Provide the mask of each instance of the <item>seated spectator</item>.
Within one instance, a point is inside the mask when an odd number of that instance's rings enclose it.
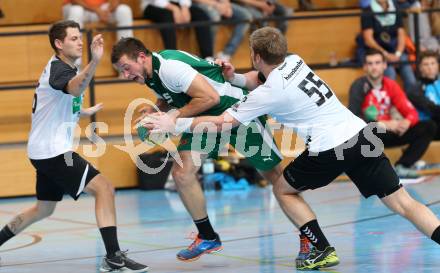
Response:
[[[211,20],[208,14],[200,7],[192,5],[191,0],[141,0],[141,8],[143,11],[143,17],[157,23],[174,23],[179,24],[200,21],[209,21]],[[213,59],[214,43],[214,38],[212,34],[210,26],[201,26],[199,27],[195,27],[197,41],[199,46],[200,54],[202,58]],[[177,49],[177,37],[175,28],[162,28],[160,30],[165,49]]]
[[[417,0],[394,0],[394,4],[398,10],[402,10],[408,13],[410,13],[408,17],[408,31],[412,41],[415,41],[415,32],[414,17],[412,13],[418,13],[419,21],[419,43],[421,51],[428,50],[439,50],[439,45],[438,40],[433,36],[430,24],[429,14],[420,12],[423,10],[431,8],[433,2],[429,0],[422,0],[421,2]],[[369,7],[371,0],[360,0],[360,7],[365,8]]]
[[[415,0],[393,0],[394,5],[399,9],[401,9],[406,10],[414,8],[414,4],[419,1]],[[360,8],[368,8],[370,5],[372,0],[359,0],[359,4]]]
[[[411,101],[418,110],[420,120],[433,120],[437,125],[437,131],[434,138],[440,141],[440,88],[439,69],[438,52],[426,51],[421,54],[419,68],[420,77],[417,83],[409,91],[408,96]]]
[[[315,9],[314,4],[313,6],[312,0],[298,0],[299,9],[305,11],[307,11]]]
[[[398,9],[404,10],[408,12],[419,12],[420,10],[420,2],[417,0],[393,0],[396,7]]]
[[[359,7],[363,9],[368,8],[370,6],[371,0],[359,0]]]
[[[64,0],[63,13],[64,19],[76,21],[82,28],[85,22],[95,22],[99,21],[107,24],[111,23],[115,23],[117,27],[133,26],[133,15],[130,7],[124,4],[120,4],[118,0]],[[130,28],[129,30],[121,30],[117,31],[117,38],[126,37],[133,37],[133,32]]]
[[[283,17],[292,15],[293,10],[276,2],[276,0],[237,0],[235,1],[241,4],[248,9],[249,12],[251,12],[253,19],[259,19],[266,18],[272,16],[278,16]],[[276,27],[284,34],[286,33],[288,25],[288,20],[275,21]],[[269,23],[266,21],[261,23],[262,26],[265,26]]]
[[[408,57],[405,51],[405,40],[406,34],[403,25],[401,13],[397,12],[392,0],[372,0],[370,7],[363,9],[363,13],[361,17],[362,35],[364,45],[366,48],[370,48],[378,50],[383,54],[388,62],[408,61]],[[400,75],[404,83],[405,91],[416,82],[414,73],[410,64],[403,64],[401,65],[389,65],[384,74],[392,80],[396,80],[396,66],[398,67]],[[396,13],[376,15],[371,12],[394,12]],[[362,55],[358,59],[363,60]]]
[[[386,132],[377,135],[383,142],[385,147],[394,147],[404,145],[408,145],[400,158],[396,163],[395,167],[397,174],[401,177],[410,178],[414,178],[418,177],[417,172],[412,168],[415,162],[421,158],[427,149],[431,141],[436,130],[436,125],[431,121],[419,121],[417,110],[412,105],[405,94],[396,82],[391,79],[384,76],[387,65],[382,52],[375,50],[368,50],[364,58],[364,70],[367,75],[358,79],[352,84],[349,94],[349,109],[356,115],[368,122],[377,122],[385,128]],[[403,118],[401,119],[393,118],[390,111],[393,106]]]
[[[193,5],[199,7],[205,11],[209,16],[211,21],[218,22],[223,19],[240,20],[245,20],[252,21],[252,14],[245,8],[235,3],[232,3],[228,0],[194,0]],[[242,23],[234,26],[234,29],[232,34],[223,50],[221,52],[217,53],[216,57],[226,61],[229,61],[231,57],[236,51],[244,37],[244,36],[249,28],[249,23]],[[215,41],[216,34],[218,29],[218,25],[212,25],[211,28],[213,38]]]

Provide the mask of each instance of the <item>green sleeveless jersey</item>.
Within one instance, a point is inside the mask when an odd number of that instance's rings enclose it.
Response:
[[[198,73],[202,75],[220,96],[220,103],[199,115],[219,115],[229,108],[242,98],[247,92],[240,88],[233,86],[223,78],[221,67],[211,62],[205,60],[186,52],[177,50],[164,50],[157,53],[152,53],[152,58],[153,76],[145,80],[146,85],[152,89],[159,98],[165,100],[171,107],[180,108],[188,104],[191,99],[186,93],[192,81]]]

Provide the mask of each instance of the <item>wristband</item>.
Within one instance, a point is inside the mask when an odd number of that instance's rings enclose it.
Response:
[[[400,58],[402,56],[402,52],[401,51],[397,51],[396,50],[395,55]]]
[[[232,84],[239,87],[245,87],[246,85],[246,77],[242,74],[240,74],[234,73],[234,77],[233,78],[230,82]]]
[[[186,132],[191,132],[191,126],[194,119],[195,118],[178,118],[176,121],[175,129],[175,133],[178,134],[180,134]]]

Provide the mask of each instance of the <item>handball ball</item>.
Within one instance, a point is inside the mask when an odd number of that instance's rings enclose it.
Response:
[[[159,145],[165,142],[169,137],[168,133],[150,133],[149,129],[146,128],[141,125],[137,124],[137,132],[140,139],[144,142],[149,145]]]

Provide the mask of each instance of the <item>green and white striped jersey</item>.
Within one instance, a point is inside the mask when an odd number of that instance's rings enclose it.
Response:
[[[152,60],[153,74],[152,78],[146,78],[145,84],[153,90],[159,98],[165,100],[171,107],[180,108],[186,105],[192,99],[186,93],[194,78],[199,73],[203,76],[218,93],[220,97],[220,103],[199,115],[219,115],[246,95],[246,91],[240,88],[233,86],[223,78],[221,67],[211,62],[205,60],[186,52],[177,50],[165,50],[152,54]]]

